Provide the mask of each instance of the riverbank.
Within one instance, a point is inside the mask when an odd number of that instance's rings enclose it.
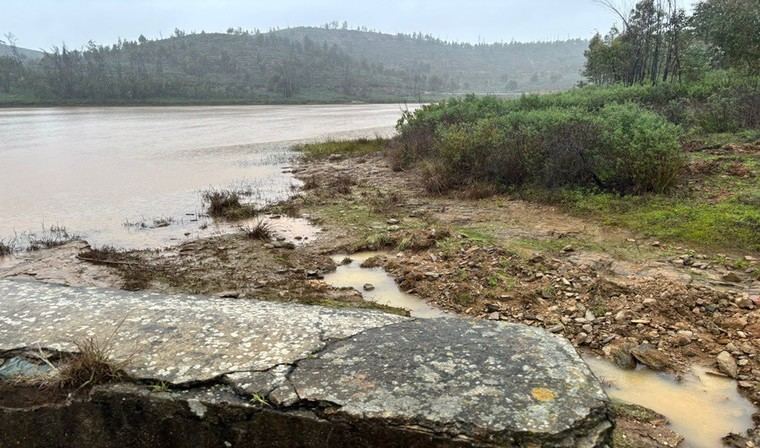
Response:
[[[417,170],[395,172],[382,153],[362,151],[357,156],[350,150],[304,158],[292,170],[305,186],[291,199],[271,207],[262,218],[271,223],[291,214],[308,220],[321,231],[306,241],[264,241],[249,239],[243,233],[193,241],[162,251],[113,252],[99,258],[82,246],[66,246],[31,256],[1,276],[30,277],[78,286],[93,285],[93,278],[106,285],[124,288],[320,304],[339,307],[379,306],[363,300],[358,290],[331,288],[320,278],[337,267],[330,255],[372,250],[385,254],[368,260],[362,265],[383,267],[406,293],[412,294],[445,311],[482,319],[522,323],[563,335],[579,350],[603,356],[622,367],[641,365],[679,375],[700,364],[716,374],[735,378],[742,393],[756,404],[760,401],[760,371],[754,339],[760,332],[760,313],[756,305],[758,260],[748,253],[714,253],[689,244],[664,241],[605,224],[591,216],[572,215],[560,207],[498,195],[473,200],[454,193],[447,196],[431,196],[425,192]],[[638,446],[660,446],[650,436],[667,430],[663,420],[622,410],[626,440],[639,440]],[[759,440],[756,427],[749,440]],[[50,254],[57,254],[52,267]]]

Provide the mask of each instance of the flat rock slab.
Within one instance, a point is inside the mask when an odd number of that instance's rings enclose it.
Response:
[[[342,310],[302,305],[243,300],[205,298],[196,296],[130,292],[95,288],[72,288],[27,281],[0,280],[0,351],[23,347],[75,351],[74,342],[91,336],[104,343],[109,340],[115,360],[129,360],[127,372],[134,377],[155,379],[175,384],[210,380],[228,372],[266,370],[280,364],[291,364],[322,348],[327,341],[348,337],[365,330],[403,321],[403,317],[377,312]]]
[[[38,347],[68,351],[75,350],[71,342],[86,336],[113,337],[114,357],[131,357],[126,371],[135,378],[190,385],[214,379],[240,394],[244,403],[251,397],[285,413],[319,410],[319,421],[372,423],[393,431],[410,431],[472,442],[472,446],[540,446],[589,447],[605,446],[611,426],[607,398],[596,378],[566,340],[539,329],[516,324],[458,319],[411,319],[373,311],[345,310],[290,304],[91,289],[65,288],[24,281],[0,281],[0,354]]]
[[[304,400],[331,402],[340,406],[340,411],[355,418],[394,419],[423,427],[433,432],[472,436],[501,443],[519,442],[521,434],[530,434],[530,440],[557,439],[558,433],[571,435],[579,428],[589,429],[599,425],[608,399],[599,384],[568,342],[539,329],[522,325],[457,319],[437,319],[405,322],[376,329],[330,345],[319,357],[304,360],[289,377],[299,397]]]

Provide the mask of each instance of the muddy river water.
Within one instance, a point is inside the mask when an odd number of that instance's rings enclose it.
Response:
[[[295,142],[321,139],[383,135],[390,134],[405,105],[382,105],[185,107],[71,108],[12,109],[0,110],[0,239],[16,238],[23,241],[25,235],[58,226],[84,237],[92,244],[132,248],[160,247],[190,237],[204,236],[227,230],[202,217],[201,191],[210,188],[238,188],[252,190],[251,200],[263,202],[281,199],[289,193],[295,180],[283,171],[293,154],[290,149]]]

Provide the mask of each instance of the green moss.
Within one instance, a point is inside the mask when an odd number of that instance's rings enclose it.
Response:
[[[578,192],[570,192],[565,195],[563,204],[576,213],[587,216],[595,216],[608,224],[628,228],[655,238],[670,241],[692,243],[700,247],[752,251],[760,251],[760,207],[750,205],[734,200],[729,200],[712,204],[693,198],[682,198],[663,196],[624,197],[608,194],[585,194]]]

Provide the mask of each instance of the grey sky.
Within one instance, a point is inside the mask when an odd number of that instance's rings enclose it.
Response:
[[[187,30],[223,31],[231,26],[249,29],[306,25],[319,25],[333,20],[346,21],[353,27],[361,25],[387,32],[420,32],[429,33],[445,39],[474,42],[550,40],[572,37],[589,37],[596,31],[606,31],[616,19],[592,0],[388,0],[374,1],[352,0],[100,0],[2,0],[0,7],[0,33],[13,32],[17,37],[19,46],[31,48],[47,48],[65,42],[71,47],[80,47],[90,39],[102,44],[112,43],[119,37],[133,40],[142,33],[151,38],[170,35],[175,27]]]

